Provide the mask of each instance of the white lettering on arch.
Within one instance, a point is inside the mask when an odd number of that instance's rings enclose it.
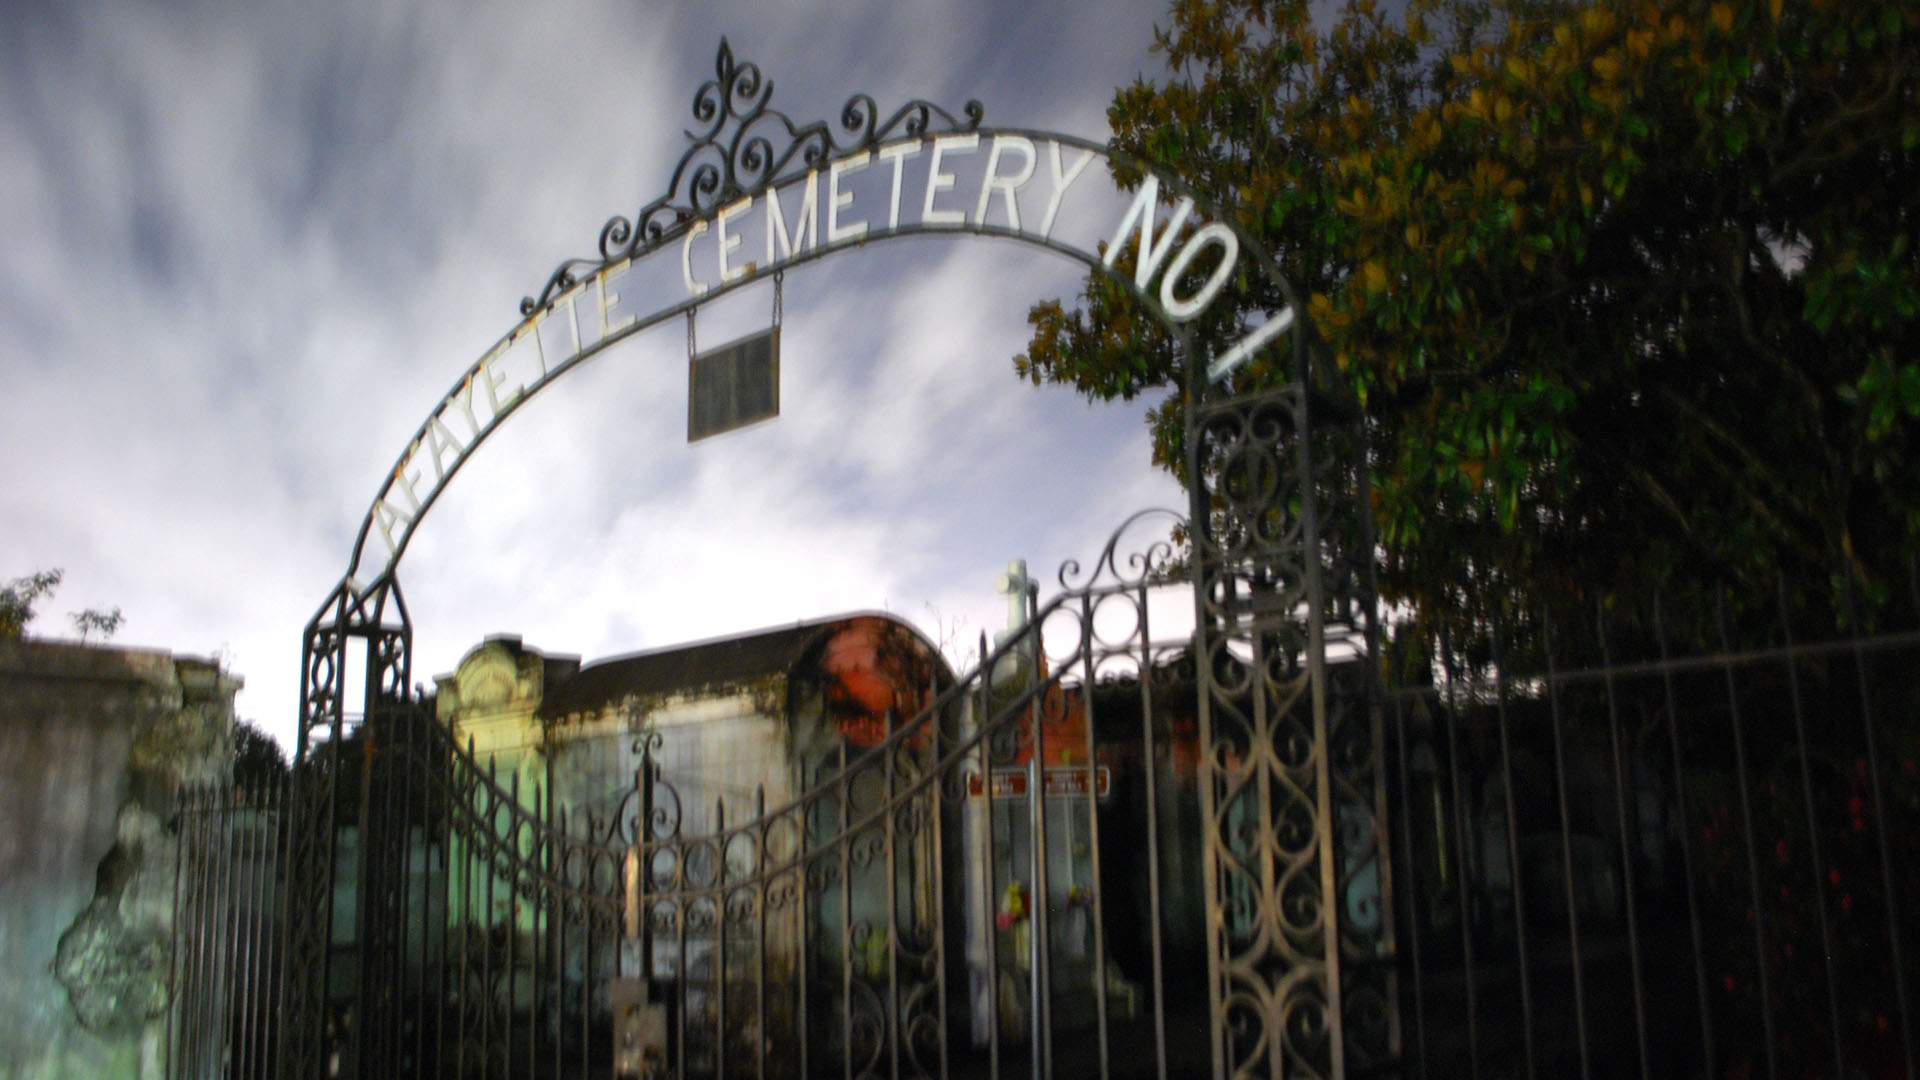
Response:
[[[870,162],[870,154],[865,150],[848,158],[835,161],[829,168],[829,196],[827,216],[827,240],[831,244],[864,236],[868,230],[868,223],[863,220],[841,226],[839,218],[840,210],[851,205],[853,196],[851,191],[842,192],[840,184],[843,177],[852,175],[867,168]]]
[[[1161,283],[1159,295],[1161,303],[1170,319],[1181,322],[1190,321],[1208,306],[1217,295],[1234,270],[1239,251],[1238,237],[1229,227],[1214,221],[1196,231],[1169,265]],[[1201,251],[1209,246],[1218,246],[1222,253],[1219,263],[1199,290],[1187,300],[1180,300],[1173,294],[1178,281]]]
[[[1021,227],[1016,192],[1030,180],[1035,171],[1037,156],[1032,141],[1018,134],[994,137],[986,164],[978,202],[974,216],[974,224],[984,226],[991,199],[996,191],[1001,194],[1009,228],[1019,232]],[[1022,158],[1022,164],[1013,176],[1001,176],[998,171],[1005,151],[1011,151]]]
[[[367,512],[349,581],[374,582],[387,573],[424,513],[470,454],[522,401],[584,358],[661,319],[677,303],[688,305],[770,270],[878,235],[963,230],[1009,235],[1045,244],[1113,272],[1124,253],[1135,263],[1127,277],[1166,321],[1183,324],[1208,312],[1237,277],[1265,271],[1245,261],[1242,239],[1228,222],[1195,219],[1195,199],[1168,193],[1170,182],[1145,171],[1133,193],[1106,186],[1070,200],[1096,160],[1106,160],[1097,148],[1056,137],[978,131],[907,139],[855,150],[726,204],[680,226],[673,240],[606,263],[560,292],[490,348],[428,415]],[[1284,334],[1297,320],[1291,307],[1272,312],[1208,364],[1208,378],[1221,380]],[[764,262],[748,262],[744,233],[764,225]],[[925,155],[924,187],[908,192],[907,164]],[[673,294],[675,268],[686,291],[677,296],[655,296],[661,287]],[[386,560],[366,544],[376,532],[386,544]],[[885,174],[855,180],[876,165],[891,165]],[[1046,197],[1027,189],[1041,172]],[[800,202],[781,201],[787,187]]]
[[[941,171],[943,155],[971,153],[978,148],[979,136],[975,133],[958,136],[944,136],[933,140],[921,217],[921,224],[926,227],[961,225],[966,222],[966,213],[960,210],[937,210],[934,205],[937,194],[954,188],[955,175]]]
[[[771,266],[805,252],[818,236],[817,204],[818,182],[818,171],[808,170],[800,215],[790,237],[777,191],[770,186],[765,192],[766,214],[766,264]]]
[[[895,229],[899,227],[904,168],[906,159],[915,156],[920,152],[921,144],[916,141],[883,146],[877,153],[882,161],[891,161],[893,165],[889,210],[888,229]]]
[[[1138,241],[1134,282],[1141,291],[1147,291],[1156,272],[1171,250],[1178,232],[1193,208],[1193,199],[1184,196],[1178,201],[1163,232],[1156,238],[1154,234],[1154,224],[1159,202],[1159,183],[1157,177],[1147,174],[1107,248],[1103,260],[1108,269],[1113,267],[1123,248],[1128,235],[1137,225]]]
[[[1067,190],[1087,167],[1094,157],[1094,150],[1084,149],[1072,166],[1063,170],[1060,143],[1052,140],[1049,144],[1050,171],[1053,187],[1039,231],[1041,238],[1049,238]]]
[[[743,238],[729,233],[728,226],[730,219],[745,214],[751,207],[753,199],[749,196],[721,209],[717,216],[715,226],[717,237],[718,271],[721,282],[726,284],[748,276],[752,271],[752,265],[736,268],[730,265],[730,254],[743,243]]]

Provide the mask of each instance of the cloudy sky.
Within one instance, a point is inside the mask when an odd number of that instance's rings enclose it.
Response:
[[[987,121],[1105,137],[1105,109],[1116,85],[1162,70],[1147,48],[1163,2],[803,4],[344,0],[322,4],[87,0],[14,9],[0,28],[0,580],[59,566],[67,578],[30,631],[60,637],[80,607],[117,604],[126,617],[116,643],[222,656],[246,681],[240,713],[291,739],[301,628],[345,571],[354,534],[388,467],[455,378],[509,328],[560,258],[591,254],[602,221],[662,194],[721,35],[776,82],[774,104],[801,120],[832,116],[850,92],[869,91],[885,111],[909,98],[986,104]],[[429,681],[490,632],[590,658],[863,608],[888,608],[937,636],[998,628],[1005,607],[991,587],[1008,558],[1026,557],[1047,582],[1063,558],[1090,556],[1127,512],[1181,498],[1149,465],[1142,404],[1097,407],[1014,379],[1028,303],[1072,291],[1076,266],[1016,244],[946,239],[905,241],[829,258],[786,275],[782,418],[687,446],[684,327],[673,324],[608,351],[530,401],[475,456],[421,526],[399,572],[415,618],[415,678]],[[770,293],[756,286],[700,311],[700,340],[712,344],[766,324]]]

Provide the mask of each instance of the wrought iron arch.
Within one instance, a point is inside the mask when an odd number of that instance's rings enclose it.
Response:
[[[476,448],[544,386],[619,342],[771,274],[875,242],[917,235],[973,235],[1012,240],[1067,256],[1123,286],[1171,332],[1185,367],[1196,633],[1210,946],[1208,960],[1216,1071],[1236,1074],[1294,1069],[1328,1076],[1395,1056],[1392,977],[1378,963],[1393,952],[1390,918],[1357,935],[1337,906],[1356,859],[1384,851],[1384,798],[1363,748],[1380,745],[1371,673],[1336,680],[1326,658],[1329,630],[1345,626],[1372,652],[1371,542],[1364,513],[1326,521],[1326,497],[1364,501],[1366,478],[1358,425],[1330,397],[1302,304],[1274,259],[1226,213],[1179,181],[1084,138],[1032,129],[986,127],[976,100],[955,113],[917,99],[882,117],[870,95],[850,96],[833,122],[798,123],[771,106],[773,83],[721,41],[713,75],[692,98],[693,131],[664,194],[602,225],[595,256],[564,260],[520,306],[521,320],[456,381],[396,459],[356,535],[348,570],[304,630],[298,761],[304,766],[293,812],[296,862],[308,869],[292,885],[288,1059],[317,1061],[328,983],[336,753],[346,732],[349,649],[366,650],[365,712],[402,701],[410,684],[411,626],[395,572],[415,527]],[[742,201],[838,174],[848,163],[931,150],[928,185],[937,177],[940,147],[993,141],[977,215],[899,223],[896,170],[894,218],[884,230],[816,240],[769,266],[754,266],[609,324],[609,282],[641,260],[687,245]],[[1030,178],[1043,142],[1058,182],[1064,149],[1080,154],[1074,176],[1096,157],[1139,186],[1109,245],[1076,246],[1018,222],[990,223],[985,215],[1001,144],[1024,152]],[[1261,322],[1241,322],[1235,344],[1206,356],[1192,326],[1228,287],[1278,299]],[[1285,336],[1284,386],[1246,398],[1223,389],[1224,374]],[[539,353],[539,377],[502,396],[496,360],[529,340]],[[540,327],[563,311],[574,320],[572,349],[550,364]],[[1215,272],[1183,299],[1181,279],[1209,243],[1221,250]],[[600,334],[581,339],[576,307],[592,288],[600,304]],[[1358,840],[1337,839],[1332,824],[1353,812],[1367,824]],[[1138,233],[1135,266],[1120,265],[1118,246]],[[368,562],[375,533],[386,542],[387,558]],[[461,435],[448,421],[463,413],[471,426]],[[484,425],[477,418],[476,393],[489,404]],[[1163,230],[1162,192],[1175,202]],[[434,486],[416,490],[429,465]],[[1342,1035],[1349,1016],[1362,1037]]]

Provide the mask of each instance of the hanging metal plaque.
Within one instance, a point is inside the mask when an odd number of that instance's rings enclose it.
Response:
[[[688,409],[688,442],[692,442],[779,415],[779,327],[775,327],[694,356],[690,362]]]

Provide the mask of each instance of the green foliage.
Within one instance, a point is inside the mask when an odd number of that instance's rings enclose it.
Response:
[[[1376,468],[1373,510],[1388,593],[1429,609],[1468,599],[1491,607],[1547,591],[1595,597],[1733,581],[1770,598],[1778,575],[1815,594],[1857,575],[1871,599],[1903,584],[1920,530],[1920,484],[1910,463],[1920,440],[1920,249],[1920,6],[1835,0],[1415,0],[1402,18],[1353,0],[1329,29],[1315,25],[1309,0],[1178,0],[1155,40],[1172,74],[1119,89],[1110,110],[1114,148],[1192,183],[1270,249],[1304,295],[1335,370],[1364,409]],[[1109,400],[1182,384],[1168,335],[1104,277],[1091,276],[1075,304],[1037,304],[1018,374]],[[1153,411],[1156,462],[1181,472],[1179,397]],[[1234,375],[1241,390],[1281,380],[1283,360],[1273,351]]]
[[[279,782],[287,776],[289,769],[285,756],[277,743],[253,722],[242,720],[235,723],[234,738],[233,778],[236,784],[247,787]]]
[[[12,580],[0,589],[0,640],[17,640],[24,636],[25,629],[34,617],[34,605],[60,584],[64,571],[56,568]]]
[[[91,633],[97,632],[101,634],[103,641],[110,638],[122,624],[123,617],[120,609],[116,606],[111,608],[90,608],[70,613],[70,618],[82,641],[86,641]]]

